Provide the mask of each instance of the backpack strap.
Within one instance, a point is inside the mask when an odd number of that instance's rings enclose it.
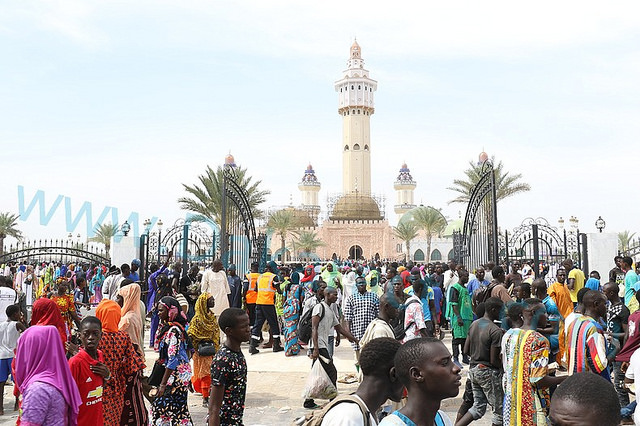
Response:
[[[341,403],[353,403],[357,404],[363,416],[364,420],[364,426],[371,426],[370,419],[370,412],[367,406],[360,399],[353,394],[345,395],[336,398],[328,404],[323,408],[321,416],[319,420],[321,421],[330,409],[337,405]]]

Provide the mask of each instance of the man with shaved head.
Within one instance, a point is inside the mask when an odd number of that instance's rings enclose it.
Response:
[[[584,314],[577,317],[569,326],[567,330],[567,347],[568,375],[585,371],[590,371],[601,375],[609,381],[606,340],[604,334],[604,330],[598,320],[606,317],[607,308],[605,295],[597,291],[589,290],[583,296]]]

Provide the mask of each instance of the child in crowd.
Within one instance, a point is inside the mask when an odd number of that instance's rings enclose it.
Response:
[[[23,318],[19,305],[15,304],[6,308],[7,321],[0,323],[0,415],[4,415],[4,388],[10,374],[12,361],[14,357],[14,352],[17,346],[17,342],[20,335],[26,328],[22,322]],[[18,401],[17,397],[14,406],[14,411],[18,409]]]
[[[219,328],[226,334],[226,339],[222,347],[216,354],[211,366],[211,390],[208,413],[209,412],[208,426],[215,426],[233,424],[242,424],[247,381],[247,370],[246,361],[240,347],[241,343],[249,341],[251,334],[251,328],[248,316],[244,310],[237,308],[227,308],[221,314],[218,320]]]
[[[102,336],[102,325],[100,320],[93,316],[88,316],[81,321],[80,326],[79,336],[83,346],[76,355],[69,359],[69,365],[72,376],[78,387],[82,401],[78,414],[78,424],[85,426],[102,426],[104,422],[102,399],[104,382],[110,380],[110,372],[105,364],[102,352],[97,349]]]

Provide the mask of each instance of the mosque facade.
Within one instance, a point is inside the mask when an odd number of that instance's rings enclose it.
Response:
[[[369,77],[369,71],[365,69],[360,46],[355,40],[351,47],[346,69],[335,83],[334,88],[338,95],[338,113],[342,119],[342,190],[339,194],[328,196],[327,218],[321,220],[319,195],[321,184],[312,165],[308,165],[298,186],[301,196],[301,205],[295,209],[297,217],[304,212],[305,220],[300,230],[313,230],[324,243],[315,253],[319,259],[382,259],[397,260],[406,258],[405,243],[395,236],[393,228],[385,216],[384,197],[377,196],[371,192],[371,156],[373,149],[370,130],[370,120],[375,111],[374,95],[377,89],[377,82]],[[406,163],[401,166],[394,187],[396,198],[393,210],[398,220],[415,208],[414,193],[417,186]],[[426,242],[419,236],[412,241],[409,256],[413,259],[415,251],[418,261],[425,261]],[[452,246],[451,238],[444,237],[432,240],[432,253],[450,253]],[[279,238],[272,238],[270,247],[275,259],[284,260],[280,248]],[[288,238],[287,247],[293,247],[293,236]],[[283,254],[290,261],[290,250]]]

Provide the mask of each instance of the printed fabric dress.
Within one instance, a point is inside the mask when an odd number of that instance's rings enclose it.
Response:
[[[535,384],[547,375],[548,369],[549,343],[547,339],[536,331],[516,328],[507,331],[502,340],[503,367],[505,372],[503,376],[504,399],[503,410],[503,425],[530,426],[547,425],[547,419],[550,403],[549,389],[540,389]]]
[[[153,401],[152,406],[152,425],[157,426],[193,426],[188,408],[187,401],[188,391],[192,373],[187,353],[186,334],[180,326],[174,325],[162,336],[158,346],[159,354],[159,362],[173,371],[167,382],[167,386],[164,394]]]
[[[73,319],[71,315],[72,313],[76,312],[75,303],[72,295],[67,294],[63,296],[55,296],[51,298],[56,304],[68,328],[68,330],[72,330],[73,323]]]
[[[300,351],[300,345],[298,341],[298,323],[302,307],[301,300],[303,296],[301,286],[297,284],[292,284],[287,293],[287,297],[284,303],[283,315],[284,321],[284,326],[283,330],[285,337],[285,356],[291,356],[297,355]]]
[[[102,351],[105,360],[105,364],[108,368],[111,374],[111,379],[105,383],[103,400],[104,416],[104,426],[119,426],[121,422],[121,418],[124,404],[124,398],[126,390],[126,383],[127,377],[145,368],[145,364],[135,349],[129,336],[125,331],[111,332],[104,331],[98,349]]]

